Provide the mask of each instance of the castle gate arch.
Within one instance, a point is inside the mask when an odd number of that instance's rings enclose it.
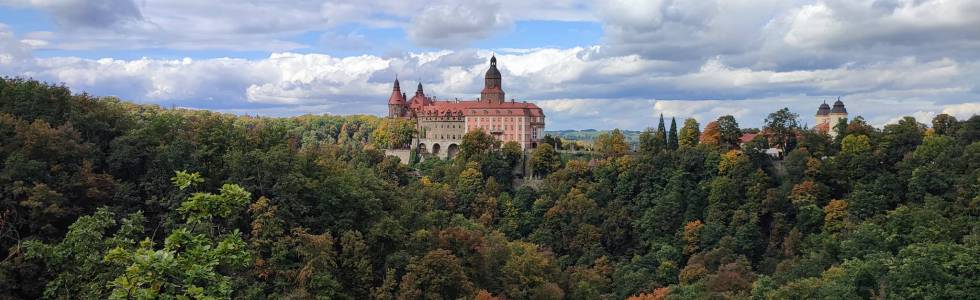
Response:
[[[453,158],[458,154],[459,150],[459,146],[456,144],[450,144],[447,149],[447,158]]]

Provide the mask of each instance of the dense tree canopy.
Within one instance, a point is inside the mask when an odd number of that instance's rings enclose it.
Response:
[[[549,144],[525,151],[515,144],[500,144],[481,130],[468,133],[455,160],[426,159],[406,165],[384,155],[376,146],[397,144],[400,125],[371,116],[303,116],[288,118],[250,117],[131,104],[114,99],[71,94],[67,88],[20,78],[0,81],[0,299],[71,298],[348,299],[969,299],[980,293],[980,118],[937,117],[929,127],[909,116],[878,130],[858,117],[849,120],[841,140],[793,126],[788,109],[775,112],[767,129],[797,140],[797,145],[780,160],[756,153],[764,138],[739,146],[740,129],[734,117],[725,116],[707,124],[702,138],[696,120],[688,119],[676,135],[665,128],[664,140],[652,129],[634,151],[618,130],[599,136],[591,156],[570,156]],[[522,170],[536,174],[516,181]]]

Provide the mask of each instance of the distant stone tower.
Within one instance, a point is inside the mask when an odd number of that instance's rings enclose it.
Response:
[[[497,68],[497,62],[495,56],[492,56],[490,60],[490,66],[485,75],[485,86],[481,93],[481,102],[492,104],[499,104],[505,102],[505,94],[502,88],[502,83],[501,74]]]
[[[819,132],[828,134],[834,139],[838,133],[833,129],[840,121],[842,119],[846,119],[848,115],[844,104],[839,98],[834,103],[832,108],[825,102],[820,105],[816,114],[816,126],[813,128]]]
[[[400,85],[397,77],[394,82],[393,90],[388,102],[389,112],[388,116],[391,118],[397,118],[406,117],[407,109],[407,105],[404,94],[400,90]]]

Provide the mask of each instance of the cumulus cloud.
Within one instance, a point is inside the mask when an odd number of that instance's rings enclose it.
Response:
[[[698,68],[704,61],[716,58],[731,66],[775,70],[804,70],[830,68],[857,63],[875,63],[892,57],[912,56],[925,60],[948,58],[975,60],[980,50],[980,6],[979,2],[966,0],[831,0],[803,1],[799,0],[725,1],[720,0],[690,1],[661,0],[657,1],[612,0],[599,3],[597,11],[606,32],[604,42],[614,54],[633,53],[648,57],[688,63],[688,71]]]
[[[317,46],[296,42],[297,37],[309,32],[322,33],[327,41],[353,37],[335,30],[346,25],[403,29],[417,46],[460,49],[471,46],[472,42],[512,28],[516,20],[552,20],[573,21],[594,20],[585,0],[538,1],[532,0],[431,1],[423,3],[389,0],[371,1],[314,0],[225,1],[179,0],[113,0],[97,1],[75,0],[0,0],[0,5],[36,8],[48,14],[62,30],[49,47],[60,49],[129,49],[162,48],[189,50],[214,49],[272,51],[286,51]],[[343,47],[349,48],[347,44],[339,43]]]
[[[976,30],[980,25],[980,2],[964,0],[942,1],[920,1],[903,0],[899,1],[824,1],[804,6],[789,13],[787,17],[789,28],[783,40],[792,46],[802,47],[837,48],[864,48],[879,45],[912,46],[924,43],[955,43],[980,39],[980,31]]]
[[[71,29],[88,27],[97,28],[106,28],[125,23],[142,21],[142,15],[134,0],[105,0],[99,1],[77,0],[8,0],[1,3],[7,2],[14,5],[35,6],[49,13],[60,26]]]
[[[455,3],[443,3],[427,6],[417,15],[412,18],[411,23],[407,30],[408,36],[414,41],[422,46],[440,48],[466,48],[472,41],[486,38],[494,33],[512,26],[514,21],[508,16],[502,13],[499,3],[495,3],[480,1],[470,1]]]
[[[600,47],[563,49],[541,49],[498,54],[505,89],[513,99],[538,103],[549,115],[549,128],[621,128],[640,129],[652,125],[658,113],[680,118],[695,117],[704,123],[724,114],[732,114],[746,127],[757,127],[769,112],[786,106],[801,114],[803,122],[809,122],[816,107],[821,102],[842,94],[851,114],[866,116],[873,124],[884,125],[896,116],[908,115],[925,116],[946,112],[962,117],[977,112],[980,98],[975,91],[976,83],[962,74],[976,74],[977,65],[945,60],[924,62],[908,59],[872,66],[803,72],[797,71],[779,72],[730,67],[711,61],[698,72],[679,76],[657,70],[670,69],[670,64],[634,56],[605,56]],[[394,73],[399,74],[406,92],[410,93],[416,78],[422,79],[427,93],[443,99],[459,98],[472,99],[479,93],[490,52],[482,50],[462,50],[413,53],[395,57],[363,56],[339,57],[317,54],[277,53],[261,59],[134,59],[29,58],[34,67],[17,74],[55,82],[63,82],[75,89],[99,95],[114,95],[139,102],[170,104],[248,114],[286,115],[315,112],[383,114]],[[904,71],[916,74],[905,76],[886,76],[881,74],[900,74]],[[951,88],[947,80],[963,86]],[[0,68],[6,68],[11,63],[3,62]]]
[[[125,2],[119,7],[100,6],[99,2],[34,0],[18,1],[15,5],[34,5],[54,16],[58,24],[86,23],[69,30],[17,34],[0,24],[0,72],[5,75],[27,76],[67,85],[96,95],[116,95],[129,100],[252,114],[289,115],[314,112],[382,114],[396,73],[409,94],[419,80],[428,94],[444,99],[477,97],[492,50],[468,48],[475,42],[515,28],[523,20],[599,21],[605,32],[600,44],[565,48],[495,49],[508,97],[539,103],[549,116],[549,128],[643,128],[654,124],[656,115],[698,118],[702,124],[724,114],[734,114],[743,126],[758,127],[768,113],[787,106],[809,123],[819,102],[842,95],[852,115],[863,115],[873,124],[884,125],[898,116],[913,115],[923,121],[943,111],[964,119],[978,112],[980,99],[980,3],[962,0],[814,0],[601,1],[591,4],[576,0],[544,1],[528,0],[438,1],[421,4],[402,1],[261,1],[218,2],[187,0]],[[224,49],[269,51],[261,58],[168,59],[90,59],[74,57],[35,57],[37,49]],[[337,56],[301,52],[305,46],[291,38],[314,31],[323,45],[340,45],[348,51],[361,51],[379,44],[357,33],[357,26],[404,29],[407,38],[417,44],[440,49],[379,55]],[[80,5],[77,15],[106,11],[105,20],[75,20],[73,15],[56,15],[70,5]],[[356,24],[350,33],[331,32],[334,27]]]
[[[7,25],[0,23],[0,74],[15,74],[29,69],[33,66],[32,50],[32,42],[18,39],[12,31]]]

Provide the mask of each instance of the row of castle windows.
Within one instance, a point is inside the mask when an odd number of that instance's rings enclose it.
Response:
[[[498,117],[493,118],[485,117],[487,118],[482,117],[477,119],[479,121],[483,122],[486,121],[501,122],[499,121],[509,122],[513,121],[517,118],[508,117],[504,118]]]
[[[477,128],[481,128],[485,130],[485,131],[492,130],[512,130],[516,129],[520,130],[524,130],[524,126],[523,125],[518,127],[513,125],[506,125],[494,124],[492,125],[486,125],[476,126]]]
[[[516,117],[480,117],[476,119],[481,122],[485,122],[489,121],[496,122],[502,122],[500,121],[506,122],[519,121]],[[461,120],[461,118],[455,117],[451,117],[447,118],[443,117],[423,117],[422,120],[429,121],[450,121]],[[531,121],[536,122],[541,121],[541,117],[531,117]]]
[[[452,139],[454,140],[458,138],[458,136],[456,135],[432,135],[426,134],[426,138],[437,139]]]
[[[462,125],[456,124],[447,125],[443,124],[438,124],[437,123],[436,128],[462,128]]]

